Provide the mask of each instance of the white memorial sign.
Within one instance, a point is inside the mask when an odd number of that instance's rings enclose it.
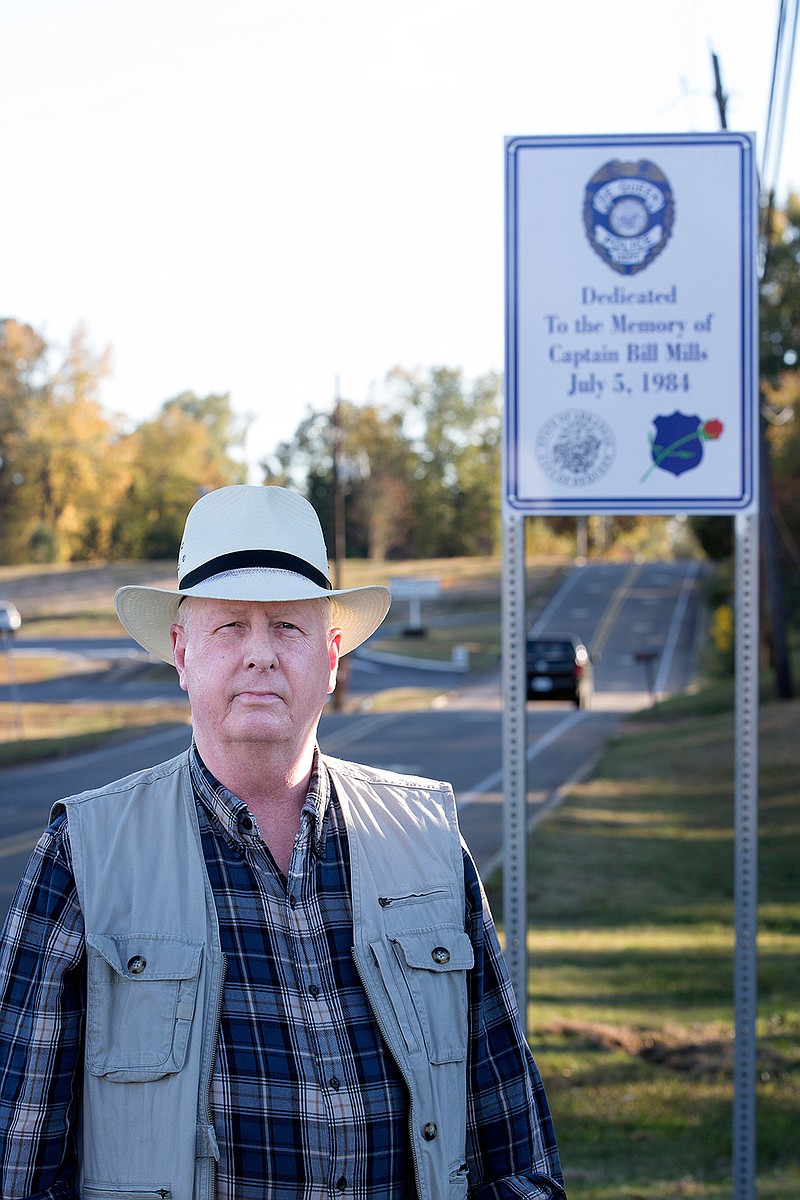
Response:
[[[757,507],[757,324],[755,153],[749,134],[723,134],[515,138],[507,140],[507,377],[505,499],[517,512],[737,512]]]

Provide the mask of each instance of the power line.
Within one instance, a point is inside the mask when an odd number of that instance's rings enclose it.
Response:
[[[774,183],[777,183],[778,171],[784,142],[791,87],[792,76],[798,29],[798,19],[800,15],[800,0],[795,0],[790,43],[788,53],[788,61],[785,72],[778,142],[778,147],[774,170]]]
[[[780,0],[770,89],[765,130],[761,172],[761,184],[769,192],[773,191],[777,183],[785,133],[800,12],[800,0]]]
[[[772,72],[764,135],[764,144],[762,156],[762,179],[765,171],[771,135],[774,110],[776,89],[780,62],[780,50],[785,26],[786,0],[781,0],[779,7],[778,20],[773,60]]]

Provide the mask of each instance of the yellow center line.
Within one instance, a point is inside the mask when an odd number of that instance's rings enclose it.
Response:
[[[630,568],[612,595],[597,632],[591,641],[592,654],[598,657],[603,650],[623,603],[632,589],[643,569],[644,563],[633,563]]]

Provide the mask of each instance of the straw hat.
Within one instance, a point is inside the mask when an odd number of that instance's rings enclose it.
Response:
[[[320,523],[314,508],[299,494],[278,486],[232,485],[207,493],[194,505],[187,517],[179,554],[177,591],[145,586],[124,586],[115,595],[116,612],[125,628],[140,645],[165,662],[173,663],[170,628],[176,621],[181,598],[191,596],[226,600],[267,601],[293,601],[324,597],[331,599],[332,626],[342,629],[341,654],[349,652],[366,640],[382,622],[390,606],[389,590],[378,585],[332,591],[328,573],[328,559]]]

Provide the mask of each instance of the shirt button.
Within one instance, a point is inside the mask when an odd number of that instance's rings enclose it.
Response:
[[[336,1186],[339,1191],[344,1191],[347,1186],[347,1182],[346,1177],[342,1176],[336,1181]]]
[[[424,1139],[428,1141],[432,1141],[437,1137],[438,1131],[437,1125],[433,1122],[429,1122],[424,1126],[422,1131]]]
[[[290,895],[288,900],[290,908],[294,911],[297,903],[295,895]]]
[[[309,992],[312,997],[316,999],[319,995],[320,989],[316,984],[311,984],[309,987]]]
[[[334,1089],[332,1090],[338,1091],[341,1085],[341,1081],[334,1075],[330,1080],[330,1086]]]
[[[251,833],[255,827],[252,819],[249,815],[245,814],[239,818],[239,825],[240,831],[247,833]]]
[[[141,955],[137,955],[130,958],[127,964],[128,970],[132,973],[130,974],[138,975],[143,973],[146,967],[146,961]]]
[[[449,951],[445,947],[439,946],[432,950],[431,955],[433,961],[440,965],[443,965],[449,962],[451,956]]]

